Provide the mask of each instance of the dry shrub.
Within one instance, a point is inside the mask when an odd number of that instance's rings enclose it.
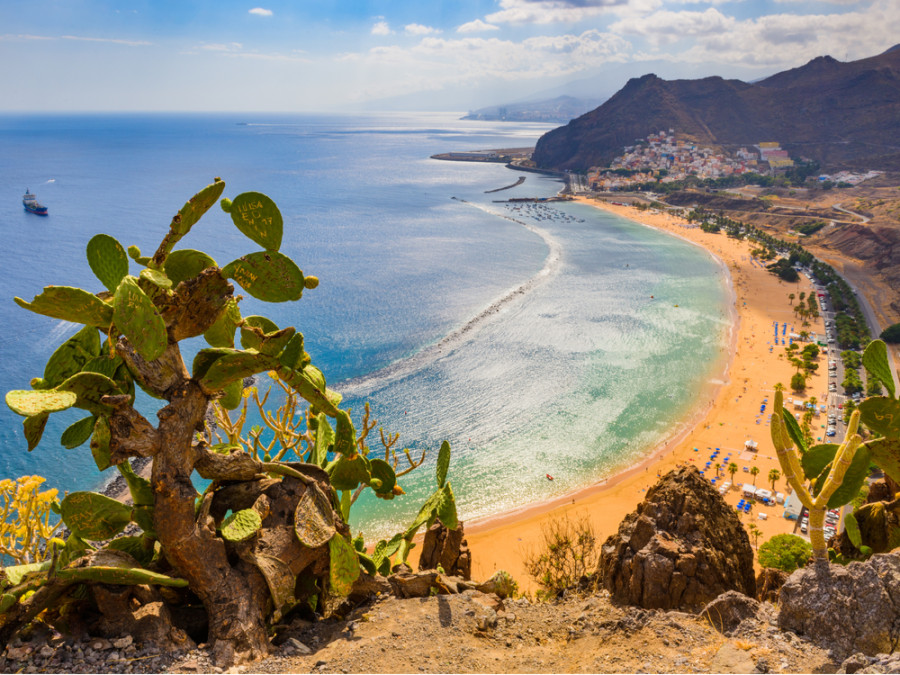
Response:
[[[526,555],[525,560],[526,569],[531,577],[545,589],[541,595],[552,596],[557,595],[576,586],[580,588],[589,585],[591,576],[595,571],[599,562],[600,546],[588,516],[583,514],[575,519],[571,519],[567,516],[548,520],[542,525],[542,543],[537,551],[533,551]]]

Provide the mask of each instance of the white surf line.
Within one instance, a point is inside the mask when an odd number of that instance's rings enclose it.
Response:
[[[512,302],[523,297],[547,281],[559,271],[562,254],[562,246],[546,230],[504,214],[496,212],[484,206],[460,199],[459,202],[515,223],[538,235],[548,247],[549,251],[542,268],[532,277],[506,293],[473,318],[438,341],[409,356],[367,375],[337,383],[335,387],[340,393],[356,396],[364,395],[376,387],[414,372],[431,363],[469,339],[492,317]]]

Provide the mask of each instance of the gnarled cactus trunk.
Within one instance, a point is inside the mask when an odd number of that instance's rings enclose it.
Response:
[[[199,519],[195,515],[195,490],[190,479],[197,456],[192,444],[195,431],[202,422],[209,401],[194,382],[188,381],[179,387],[170,400],[170,404],[159,412],[159,451],[154,460],[151,481],[155,496],[154,524],[162,548],[168,560],[189,583],[191,589],[201,599],[207,612],[209,624],[209,639],[217,663],[228,664],[260,657],[269,651],[264,616],[264,605],[267,595],[250,577],[253,573],[232,567],[227,558],[224,540],[216,536],[213,520],[203,513]]]

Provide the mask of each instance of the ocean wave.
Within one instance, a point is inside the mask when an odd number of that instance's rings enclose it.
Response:
[[[510,304],[521,299],[549,280],[558,272],[562,257],[562,245],[544,229],[505,214],[499,213],[483,205],[459,199],[459,203],[515,223],[539,236],[549,248],[541,270],[521,284],[508,291],[471,319],[436,342],[411,355],[369,374],[341,382],[335,386],[342,394],[357,397],[364,396],[386,384],[407,376],[427,366],[472,338],[487,322]]]

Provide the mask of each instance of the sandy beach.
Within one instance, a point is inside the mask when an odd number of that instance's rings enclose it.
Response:
[[[804,330],[793,313],[789,293],[810,292],[812,285],[803,275],[799,283],[787,284],[750,259],[751,243],[728,238],[724,233],[709,234],[677,217],[586,199],[578,200],[686,239],[705,248],[721,262],[730,275],[734,293],[736,318],[732,338],[732,348],[725,375],[713,378],[703,400],[699,400],[682,428],[663,444],[649,451],[646,460],[610,479],[562,499],[465,525],[473,557],[473,578],[486,578],[499,568],[509,571],[524,589],[536,589],[525,569],[523,560],[528,552],[538,550],[543,523],[552,518],[589,518],[600,543],[614,533],[623,517],[634,509],[657,478],[679,465],[694,464],[702,469],[718,447],[720,451],[705,475],[715,477],[715,463],[721,463],[717,485],[732,479],[725,469],[731,461],[739,466],[733,482],[738,484],[724,495],[733,506],[741,499],[740,484],[755,482],[749,471],[754,466],[759,469],[755,485],[772,489],[767,475],[772,468],[781,470],[770,441],[768,422],[775,383],[788,385],[795,370],[785,358],[783,345],[774,346],[773,322],[787,323],[787,334]],[[750,514],[740,516],[745,524],[755,523],[762,532],[759,543],[776,534],[793,531],[794,522],[782,518],[782,506],[767,507],[757,504]],[[815,397],[825,403],[827,388],[826,356],[819,356],[820,370],[809,379],[805,395],[785,394],[797,398]],[[823,436],[824,415],[813,419],[815,436]],[[747,439],[759,442],[756,454],[744,450]],[[822,318],[805,330],[824,333]],[[776,490],[786,492],[786,483],[782,477],[775,484]],[[764,414],[759,411],[764,399],[769,399]]]

